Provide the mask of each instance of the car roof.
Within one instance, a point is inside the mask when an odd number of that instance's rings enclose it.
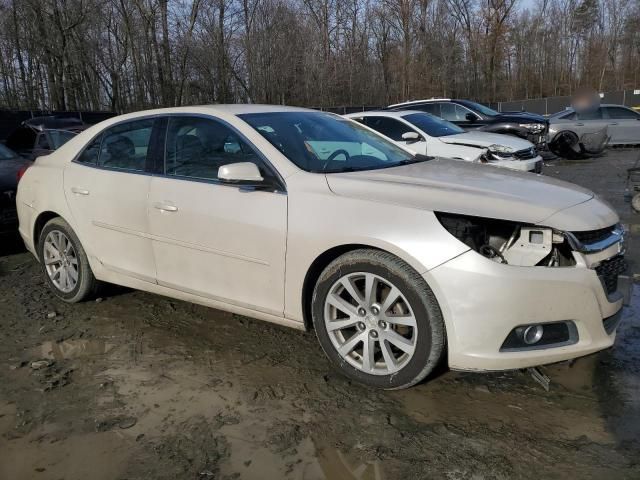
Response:
[[[357,112],[344,115],[347,118],[356,118],[368,116],[384,116],[394,118],[400,118],[408,115],[415,114],[422,114],[429,115],[428,113],[417,110],[387,111],[389,110],[371,110],[369,111]]]
[[[440,101],[452,101],[452,99],[450,98],[437,98],[433,97],[435,98],[408,101],[390,105],[386,108],[392,108],[400,106],[402,106],[414,104],[419,104]]]
[[[568,114],[576,111],[573,107],[566,107],[565,109],[561,110],[550,115],[550,117],[556,117],[564,114]],[[601,104],[597,107],[618,107],[630,110],[635,110],[632,108],[624,105],[616,104]]]

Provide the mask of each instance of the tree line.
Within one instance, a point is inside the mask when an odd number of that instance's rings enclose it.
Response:
[[[570,94],[582,85],[604,91],[640,87],[640,0],[0,0],[0,108],[131,111],[150,107],[192,104],[246,102],[310,106],[379,105],[410,99],[437,96],[465,97],[487,102]]]

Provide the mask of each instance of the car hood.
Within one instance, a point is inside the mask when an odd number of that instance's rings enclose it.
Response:
[[[16,158],[14,159],[10,159],[0,160],[0,196],[4,191],[15,190],[17,186],[17,176],[18,172],[22,167],[30,164],[30,162],[21,158]]]
[[[618,217],[608,205],[595,197],[591,191],[569,183],[547,177],[487,165],[437,158],[429,161],[403,166],[368,171],[328,174],[326,178],[331,191],[338,195],[429,210],[508,220],[532,224],[538,224],[563,230],[580,231],[603,228],[618,222]],[[556,215],[560,212],[586,202],[594,202],[593,208],[577,209],[575,215]],[[597,210],[597,214],[591,214],[591,210]]]
[[[544,116],[528,112],[501,112],[498,116],[494,117],[495,120],[502,121],[518,121],[524,123],[547,123],[547,120]]]
[[[478,131],[471,131],[458,134],[438,137],[439,140],[448,144],[455,144],[471,146],[476,146],[482,148],[486,148],[494,144],[510,147],[515,151],[531,148],[533,144],[526,140],[512,135],[497,134]]]

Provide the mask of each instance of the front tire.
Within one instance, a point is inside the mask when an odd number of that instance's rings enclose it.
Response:
[[[312,301],[312,317],[317,337],[325,353],[335,367],[347,376],[367,385],[385,389],[400,389],[409,387],[421,381],[437,366],[443,354],[445,343],[445,330],[441,312],[435,296],[423,278],[405,262],[386,252],[376,250],[362,249],[349,252],[339,257],[326,267],[316,283]]]
[[[58,216],[46,223],[40,235],[38,245],[38,252],[42,268],[47,282],[57,296],[68,303],[76,303],[86,299],[95,294],[98,287],[98,283],[92,272],[85,252],[77,236],[67,222]]]

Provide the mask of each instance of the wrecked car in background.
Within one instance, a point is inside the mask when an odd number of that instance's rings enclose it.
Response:
[[[625,267],[623,232],[616,213],[590,191],[552,178],[465,162],[417,155],[356,122],[332,114],[291,107],[258,105],[222,105],[163,109],[115,117],[85,131],[52,154],[36,160],[19,182],[17,200],[21,235],[27,247],[41,263],[42,274],[55,294],[66,302],[78,302],[94,295],[102,280],[301,329],[314,329],[322,348],[335,367],[354,380],[383,389],[406,388],[424,379],[446,357],[450,368],[479,371],[525,368],[575,358],[612,346],[624,303],[625,284],[618,277]]]
[[[442,98],[412,101],[391,105],[386,109],[393,110],[417,110],[426,112],[451,122],[467,130],[478,130],[486,132],[513,135],[527,140],[534,144],[537,148],[543,150],[546,145],[548,124],[546,119],[540,115],[528,112],[499,112],[479,103],[467,100]]]
[[[375,130],[418,154],[443,157],[487,164],[515,170],[541,173],[543,161],[533,145],[524,139],[509,135],[494,134],[481,131],[466,131],[454,124],[427,113],[419,111],[404,110],[402,111],[372,111],[349,114],[344,117],[355,120]]]
[[[578,159],[601,154],[608,145],[631,145],[640,144],[640,114],[632,109],[621,105],[604,104],[582,111],[570,108],[552,115],[549,120],[550,124],[548,138],[549,149],[561,157]]]

